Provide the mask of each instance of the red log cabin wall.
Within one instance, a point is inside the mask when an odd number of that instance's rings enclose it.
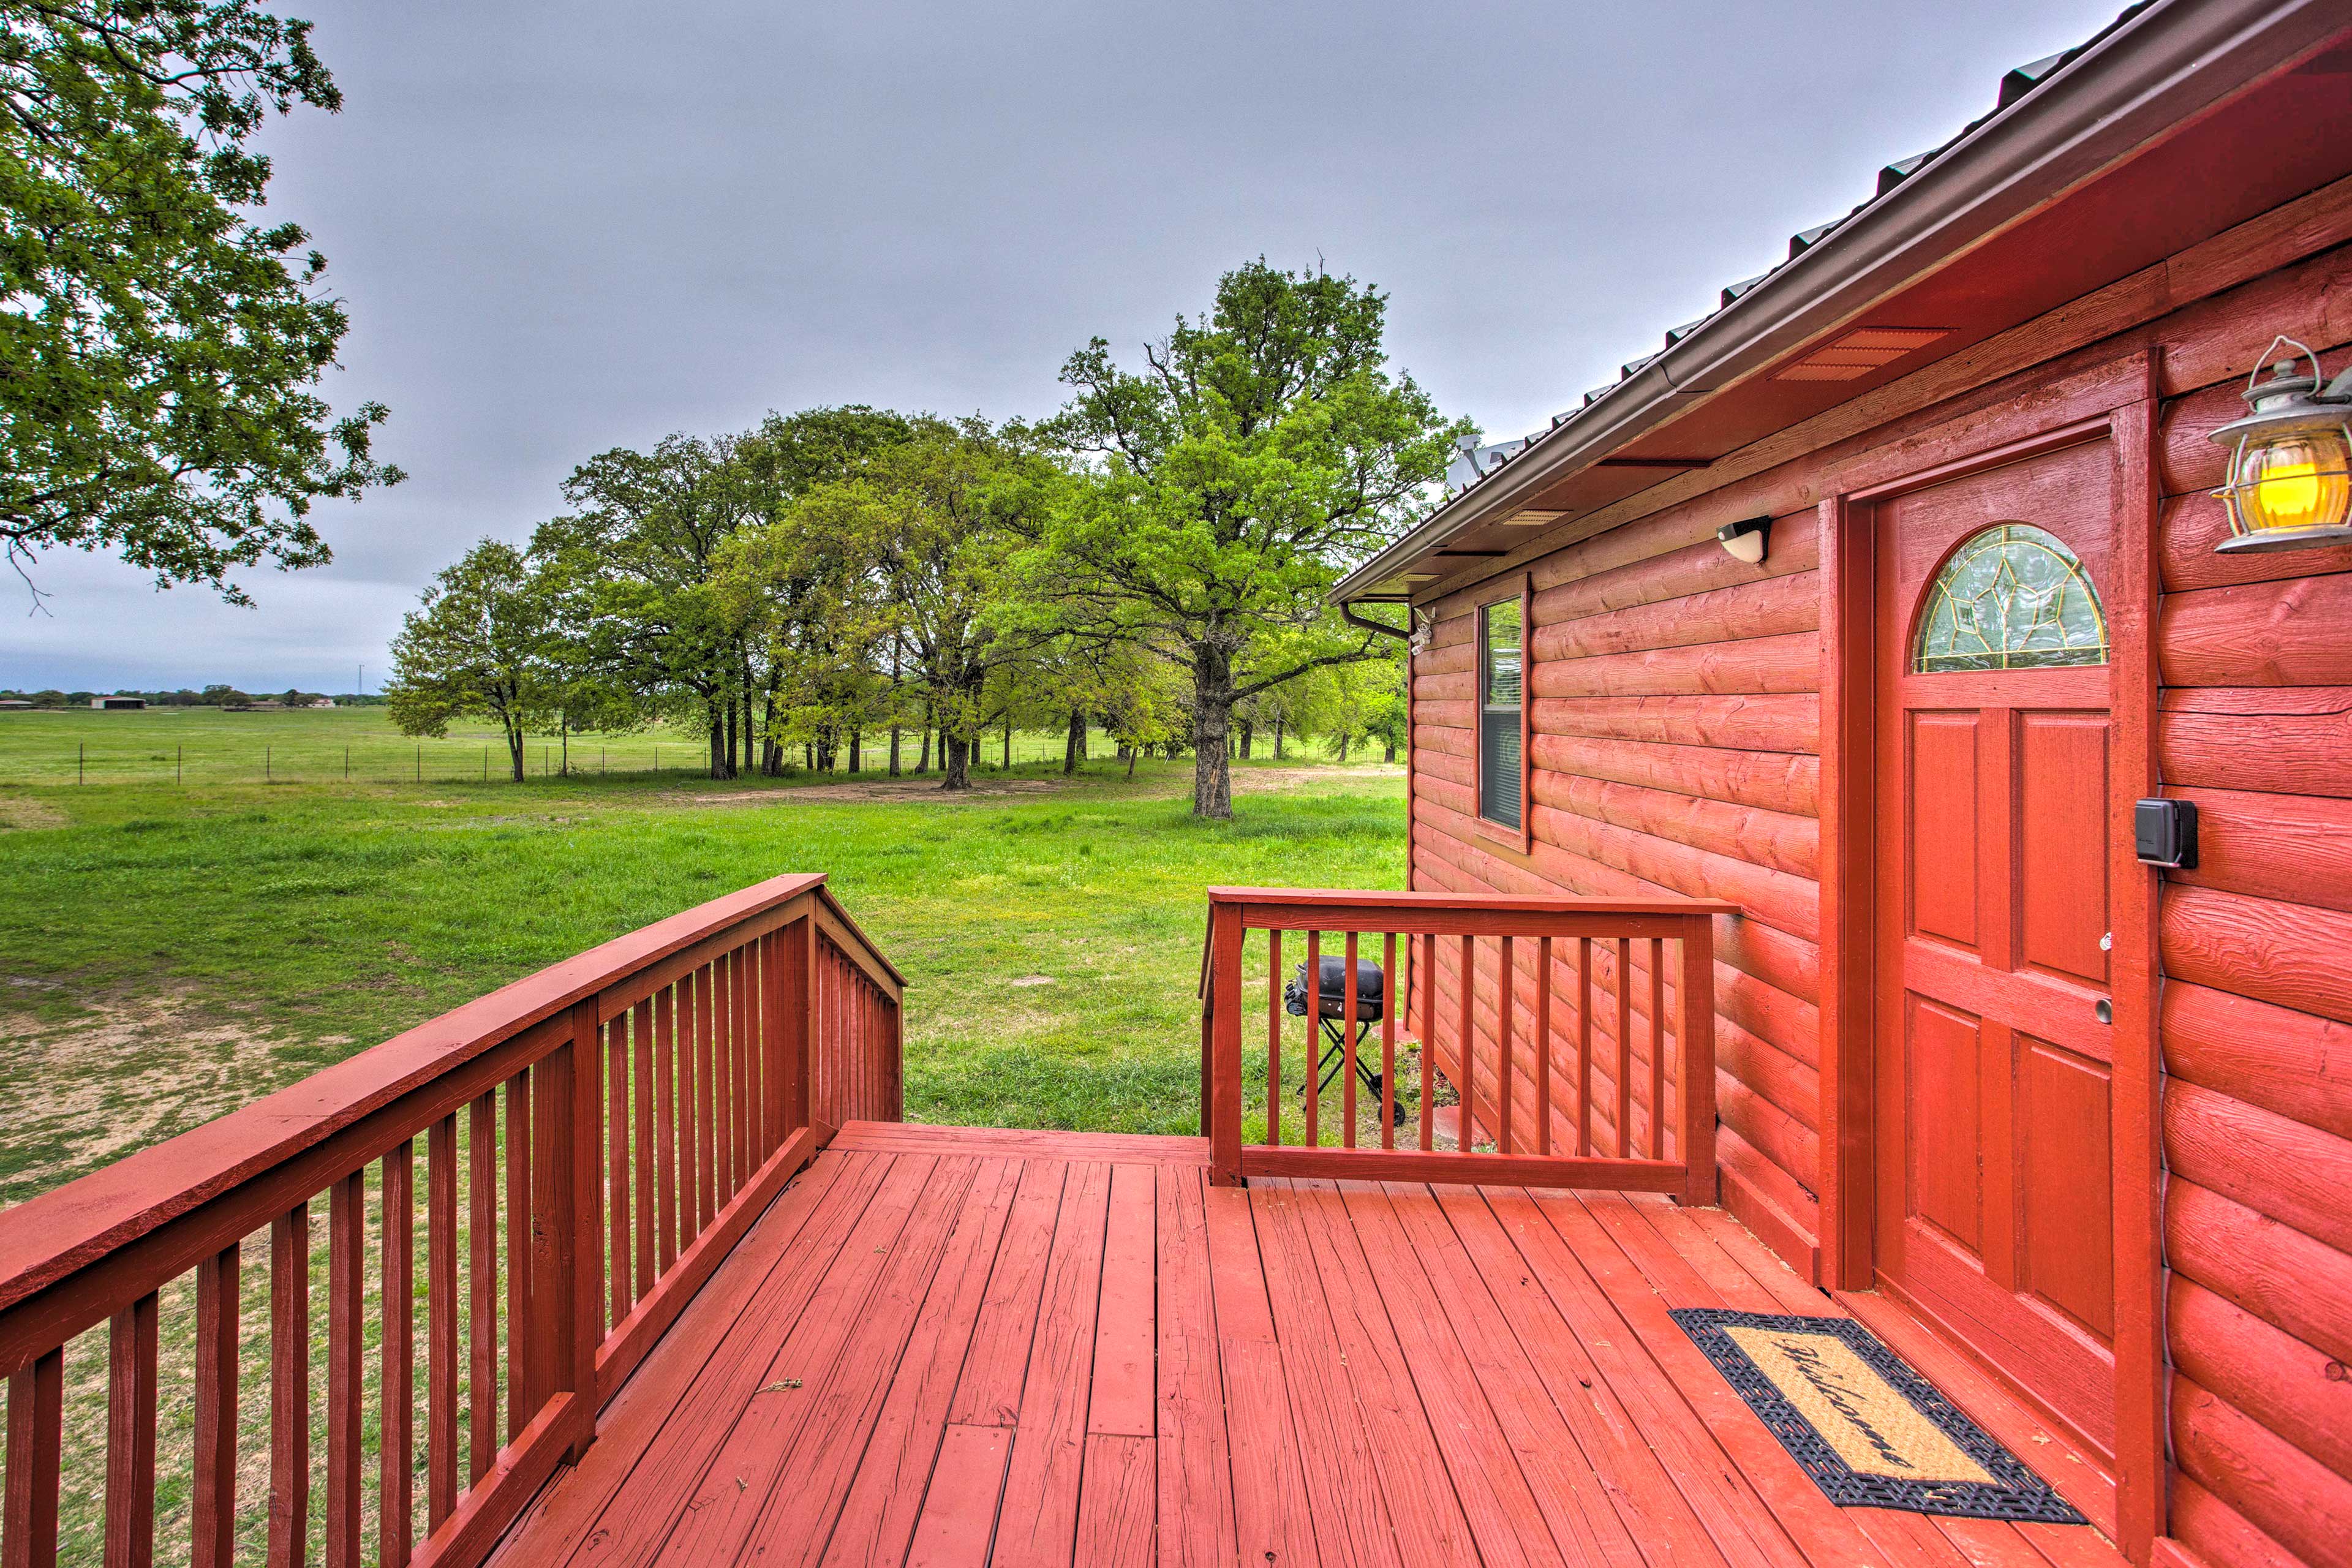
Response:
[[[2158,928],[2165,980],[2159,1016],[2165,1061],[2167,1316],[2171,1359],[2172,1532],[2218,1565],[2280,1561],[2279,1547],[2311,1563],[2352,1563],[2352,549],[2217,557],[2211,546],[2228,534],[2221,504],[2205,493],[2221,480],[2222,455],[2202,434],[2242,410],[2234,384],[2195,391],[2165,404],[2161,463],[2158,763],[2166,793],[2199,804],[2201,840],[2199,868],[2168,875]],[[2278,328],[2328,344],[2347,335],[2316,303]]]
[[[1724,1202],[1808,1279],[1818,1279],[1822,1153],[1822,676],[1819,500],[1899,475],[1955,427],[2057,409],[2152,353],[2159,395],[2156,757],[2164,790],[2200,807],[2201,865],[2166,876],[2160,893],[2164,1303],[2170,1534],[2212,1564],[2352,1564],[2352,549],[2222,557],[2221,454],[2205,433],[2242,410],[2236,390],[2273,331],[2309,341],[2335,373],[2352,342],[2352,200],[2332,188],[2211,244],[2232,272],[2089,337],[2082,300],[2041,321],[2053,358],[1931,405],[1915,399],[1862,435],[1662,509],[1426,604],[1433,633],[1412,663],[1412,879],[1422,888],[1622,895],[1664,891],[1738,900],[1746,914],[1717,921],[1719,1152]],[[1475,610],[1531,572],[1529,853],[1475,826]],[[1727,521],[1777,513],[1765,563],[1734,563],[1711,537]],[[1616,978],[1605,943],[1595,966],[1595,1058],[1612,1061]],[[1637,963],[1631,1000],[1636,1060],[1646,1060],[1648,985]],[[1477,1080],[1494,1082],[1491,1013],[1479,1020]],[[1645,1074],[1635,1075],[1636,1131],[1646,1126]],[[1573,1016],[1555,1021],[1555,1041],[1573,1042]],[[1564,963],[1555,994],[1575,995]]]

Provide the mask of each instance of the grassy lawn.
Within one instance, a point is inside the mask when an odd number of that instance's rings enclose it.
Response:
[[[750,781],[612,775],[511,783],[0,785],[0,1204],[20,1199],[210,1117],[522,973],[734,888],[782,871],[817,869],[908,977],[907,1110],[919,1121],[1190,1133],[1197,1123],[1197,967],[1207,884],[1244,882],[1381,887],[1402,885],[1402,781],[1395,766],[1240,765],[1234,823],[1197,825],[1186,815],[1191,764],[1145,763],[1131,784],[1103,760],[1073,783],[1044,763],[983,773],[978,798]],[[372,716],[333,714],[32,716],[95,731],[252,722],[295,734]],[[13,714],[0,718],[0,778],[28,743]]]
[[[816,869],[910,980],[906,1017],[908,1114],[917,1121],[1185,1133],[1197,1131],[1197,971],[1208,884],[1402,885],[1402,770],[1384,765],[1239,764],[1233,824],[1189,819],[1190,763],[1096,762],[1075,782],[1060,777],[1058,736],[1021,736],[1016,754],[1056,759],[980,774],[981,794],[952,800],[913,780],[714,782],[673,771],[532,778],[520,784],[451,775],[394,783],[394,768],[341,781],[341,747],[397,749],[380,713],[0,715],[0,1208],[209,1119],[521,974],[732,889],[784,871]],[[64,1544],[69,1560],[95,1560],[102,1523],[107,1333],[100,1325],[68,1345]],[[186,1277],[163,1290],[158,1538],[167,1562],[186,1554],[193,1290]],[[248,1239],[241,1375],[240,1552],[258,1561],[268,1530],[266,1239]],[[367,1268],[365,1472],[373,1477],[379,1433],[377,1271]],[[311,1365],[326,1357],[324,1202],[313,1205]],[[313,1373],[311,1552],[323,1549],[324,1382]],[[125,765],[58,778],[54,759],[77,744]],[[177,746],[191,762],[183,785],[151,764]],[[238,772],[267,745],[278,783]],[[367,1236],[380,1236],[380,1192],[372,1183]],[[1304,1050],[1295,1039],[1285,1080],[1298,1082]],[[1262,1093],[1262,1061],[1251,1052],[1246,1080]]]

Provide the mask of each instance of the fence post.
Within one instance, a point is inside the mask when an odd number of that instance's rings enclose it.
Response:
[[[1244,930],[1240,905],[1220,903],[1212,907],[1209,1000],[1212,1065],[1209,1110],[1213,1184],[1224,1186],[1244,1185],[1241,1166],[1241,967]]]
[[[1685,1184],[1679,1201],[1694,1206],[1712,1206],[1717,1200],[1715,1126],[1717,1117],[1715,1075],[1712,919],[1696,914],[1684,921],[1677,1020],[1680,1052],[1681,1128],[1679,1151],[1685,1168]]]

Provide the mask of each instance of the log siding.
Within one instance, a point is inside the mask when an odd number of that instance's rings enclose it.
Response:
[[[2153,353],[2157,699],[2149,738],[2163,791],[2200,807],[2201,865],[2163,877],[2158,909],[2168,1534],[2214,1566],[2352,1561],[2352,549],[2221,557],[2222,453],[2206,436],[2242,409],[2236,390],[2273,331],[2310,341],[2333,372],[2352,346],[2352,192],[2328,187],[2175,262],[2240,267],[2188,303],[2114,321],[2103,342],[2074,331],[2110,307],[2102,295],[2073,302],[2040,323],[2051,358],[2014,362],[2003,379],[1957,390],[1927,371],[1913,400],[1868,394],[1873,416],[1822,415],[1827,444],[1797,426],[1704,472],[1678,476],[1573,528],[1590,536],[1494,563],[1531,576],[1529,848],[1523,855],[1475,832],[1469,672],[1479,584],[1456,577],[1422,598],[1433,632],[1412,664],[1413,885],[1468,891],[1706,895],[1738,900],[1744,912],[1717,920],[1718,1158],[1723,1202],[1810,1282],[1820,1279],[1824,1113],[1822,866],[1839,825],[1822,820],[1825,605],[1819,504],[1931,464],[1970,433],[2033,426],[2119,405],[2116,384]],[[1554,1062],[1572,1062],[1580,1026],[1607,1043],[1628,1017],[1637,1067],[1647,1063],[1650,984],[1639,943],[1621,975],[1611,944],[1595,944],[1589,1026],[1578,1018],[1572,951],[1554,954]],[[1766,563],[1744,566],[1712,542],[1720,522],[1769,510],[1777,514]],[[1534,1115],[1532,983],[1516,986],[1514,1114]],[[1497,1017],[1483,986],[1474,1033],[1476,1082],[1496,1083]],[[1627,1088],[1636,1133],[1654,1115],[1645,1066]],[[1614,1084],[1594,1083],[1595,1137],[1613,1139]],[[1573,1127],[1574,1105],[1554,1100],[1554,1128]],[[1490,1127],[1500,1107],[1483,1092],[1475,1116]],[[2302,250],[2264,243],[2291,230]]]

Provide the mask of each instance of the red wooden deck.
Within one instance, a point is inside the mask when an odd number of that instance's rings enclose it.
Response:
[[[1255,1179],[1247,1191],[1209,1186],[1207,1141],[919,1127],[853,1122],[756,1224],[613,1401],[583,1462],[559,1472],[497,1552],[501,1564],[1098,1563],[1781,1565],[2104,1565],[2121,1562],[2095,1530],[1944,1519],[1830,1506],[1665,1314],[1679,1304],[1835,1313],[1722,1211],[1679,1208],[1662,1197]],[[2081,1461],[1961,1368],[1896,1339],[1919,1366],[2095,1516],[2101,1505]]]

